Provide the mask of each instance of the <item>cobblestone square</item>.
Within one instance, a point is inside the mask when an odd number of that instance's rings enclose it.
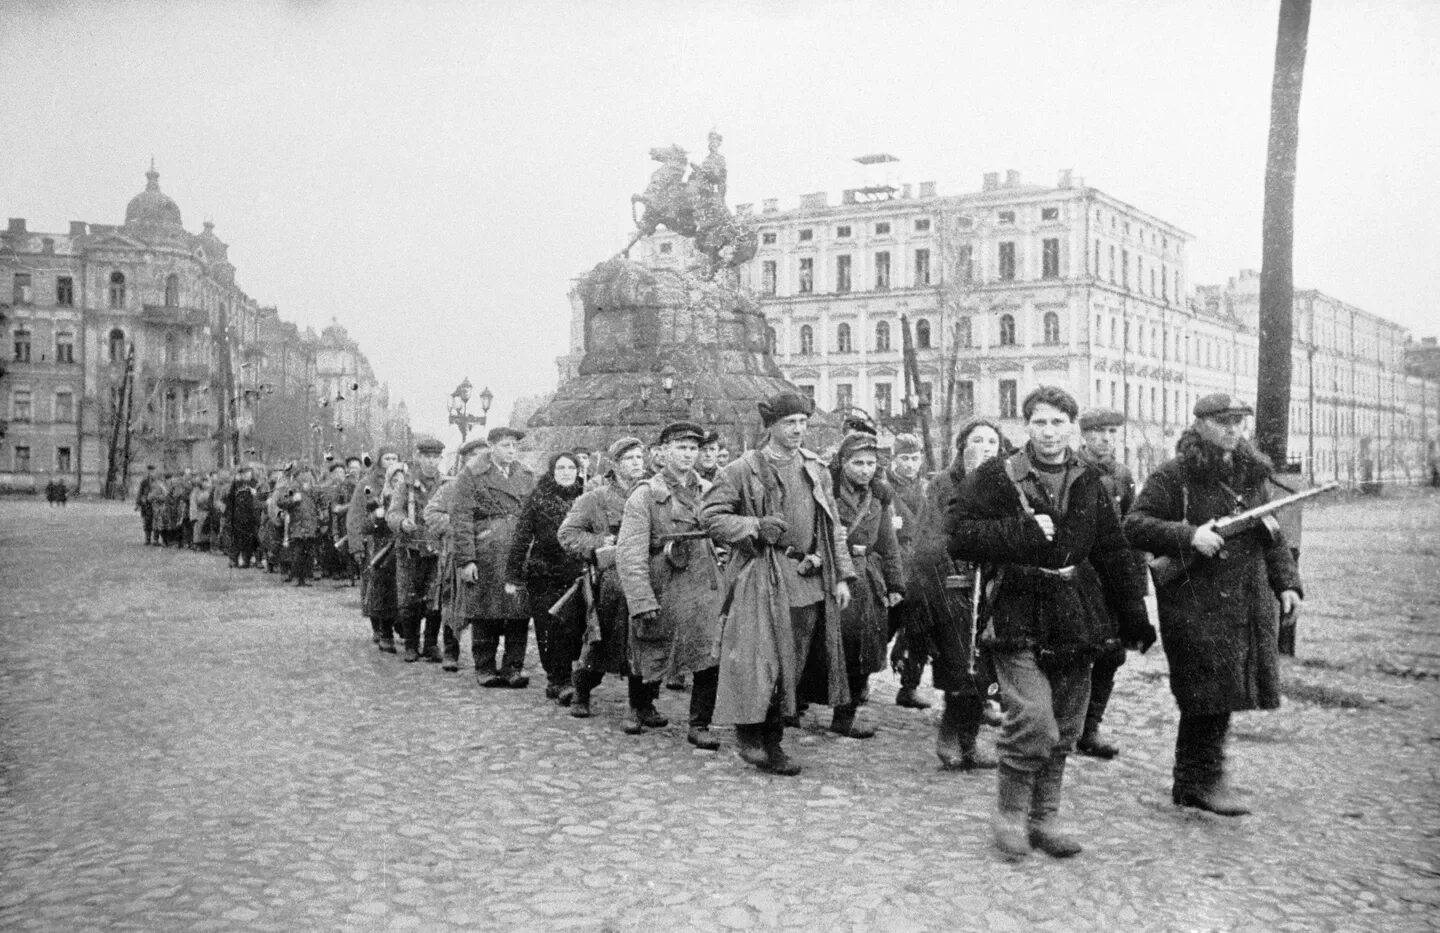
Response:
[[[769,777],[739,763],[728,730],[719,754],[695,751],[683,741],[684,693],[661,696],[672,726],[636,738],[620,734],[622,685],[606,680],[594,719],[577,720],[529,690],[478,690],[472,678],[375,652],[354,590],[327,582],[299,591],[262,572],[230,569],[220,557],[143,547],[138,517],[121,504],[80,501],[61,511],[27,499],[0,501],[0,928],[19,931],[160,930],[935,931],[945,930],[1398,931],[1440,928],[1440,497],[1406,491],[1331,503],[1307,510],[1302,569],[1308,586],[1296,660],[1285,662],[1286,704],[1278,713],[1238,715],[1231,746],[1234,775],[1256,815],[1231,821],[1178,810],[1168,799],[1175,716],[1160,648],[1122,667],[1107,723],[1124,752],[1111,763],[1076,758],[1064,811],[1087,845],[1076,860],[1004,864],[991,854],[988,831],[995,777],[940,772],[933,752],[935,714],[894,707],[894,682],[880,677],[867,713],[881,733],[866,743],[823,732],[824,710],[810,712],[794,747],[806,770],[798,779]]]

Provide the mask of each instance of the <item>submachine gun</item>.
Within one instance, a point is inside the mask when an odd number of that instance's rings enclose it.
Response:
[[[1302,491],[1276,499],[1257,507],[1215,520],[1211,524],[1212,529],[1224,539],[1228,540],[1262,526],[1267,534],[1272,537],[1278,532],[1279,525],[1273,514],[1280,510],[1317,496],[1337,490],[1340,486],[1340,482],[1332,481],[1315,488]],[[1193,553],[1183,557],[1159,556],[1150,559],[1148,565],[1156,587],[1165,585],[1179,578],[1195,560]],[[1223,547],[1216,557],[1224,557]]]

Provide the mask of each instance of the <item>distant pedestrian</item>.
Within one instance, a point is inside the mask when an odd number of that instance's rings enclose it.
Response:
[[[225,506],[230,528],[230,562],[232,566],[247,568],[252,566],[257,559],[259,514],[257,502],[257,491],[253,469],[247,465],[241,465],[236,472],[236,477],[230,487]]]
[[[438,554],[425,529],[425,507],[441,482],[439,463],[445,445],[436,438],[426,436],[416,439],[414,465],[404,484],[398,488],[387,510],[386,520],[395,537],[397,603],[406,663],[421,659],[438,663],[442,660],[438,646],[441,624],[439,609],[428,599],[438,571]]]
[[[280,507],[289,517],[287,533],[290,573],[298,587],[310,587],[313,573],[316,543],[320,533],[320,510],[316,495],[314,471],[309,465],[300,465],[294,471],[291,481],[281,496]]]
[[[146,545],[157,544],[154,522],[154,505],[151,496],[152,489],[159,479],[154,464],[147,464],[145,476],[140,481],[137,492],[135,507],[141,516]]]

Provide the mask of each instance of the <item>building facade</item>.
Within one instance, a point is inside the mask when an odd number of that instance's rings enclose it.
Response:
[[[24,219],[13,218],[0,236],[0,327],[5,339],[0,385],[0,489],[35,489],[57,473],[87,494],[124,486],[152,463],[164,470],[207,470],[262,456],[269,460],[311,456],[320,446],[309,411],[318,409],[320,340],[281,321],[275,309],[261,306],[238,286],[227,248],[207,221],[198,235],[185,230],[178,205],[161,191],[152,165],[145,189],[129,202],[122,225],[71,222],[68,234],[31,232]],[[384,398],[366,364],[362,384],[376,402]]]

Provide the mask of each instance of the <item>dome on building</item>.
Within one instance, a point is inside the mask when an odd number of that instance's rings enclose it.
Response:
[[[125,225],[141,225],[154,227],[183,229],[180,210],[175,201],[161,192],[158,183],[159,175],[152,160],[150,170],[146,173],[147,181],[146,189],[131,199],[126,210]]]

